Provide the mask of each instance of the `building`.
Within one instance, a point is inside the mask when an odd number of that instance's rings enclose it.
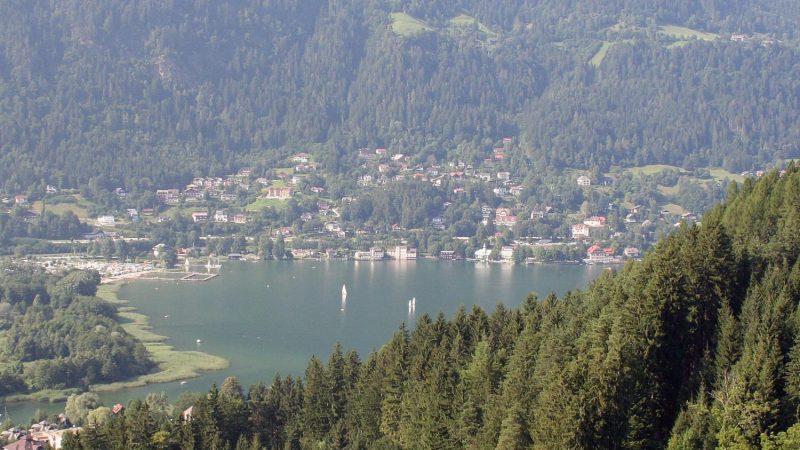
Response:
[[[517,222],[517,217],[511,214],[511,210],[507,208],[501,208],[496,208],[495,215],[495,225],[500,226],[513,227]]]
[[[585,176],[581,176],[577,178],[577,185],[581,187],[587,187],[591,186],[591,181],[589,177]]]
[[[396,246],[387,250],[386,255],[392,259],[401,260],[413,260],[417,259],[417,248],[410,248],[406,246]]]
[[[26,195],[15,195],[14,200],[15,204],[21,206],[27,206],[29,203],[29,197]]]
[[[439,259],[444,260],[454,260],[455,258],[455,252],[453,251],[440,251],[439,254]]]
[[[572,237],[577,239],[578,238],[588,238],[590,231],[590,227],[582,223],[578,224],[572,225],[571,229]]]
[[[247,222],[247,216],[244,214],[235,214],[233,217],[233,222],[236,224],[246,224]]]
[[[31,435],[25,435],[18,440],[12,443],[2,446],[3,450],[44,450],[49,448],[49,445],[47,441],[41,441],[36,439]]]
[[[628,247],[624,249],[623,253],[626,258],[638,258],[640,254],[640,252],[638,248],[634,247]]]
[[[607,219],[602,216],[593,216],[583,221],[584,224],[592,228],[600,228],[606,226]]]
[[[266,189],[266,198],[271,199],[278,199],[282,200],[291,198],[292,193],[291,188],[283,186],[271,186]]]
[[[115,220],[114,216],[109,215],[105,215],[103,216],[98,216],[97,221],[98,225],[103,226],[115,226]]]
[[[208,221],[208,213],[204,212],[195,212],[191,215],[193,222],[198,223],[204,223]]]
[[[214,222],[221,223],[227,223],[228,221],[228,216],[225,212],[221,210],[216,210],[214,216]]]
[[[488,261],[492,252],[492,250],[486,248],[485,244],[484,247],[480,249],[475,252],[475,259],[481,261]]]

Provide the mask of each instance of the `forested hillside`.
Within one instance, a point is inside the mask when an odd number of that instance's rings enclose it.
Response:
[[[685,226],[661,243],[642,262],[629,264],[620,273],[603,275],[584,292],[573,292],[561,298],[528,299],[519,310],[461,310],[452,318],[422,316],[413,331],[401,326],[394,338],[362,362],[357,354],[336,347],[326,363],[312,357],[303,379],[276,377],[271,385],[255,385],[246,396],[234,378],[226,381],[220,390],[188,400],[193,406],[190,421],[159,421],[161,428],[141,425],[156,419],[147,402],[134,402],[124,415],[111,418],[101,426],[89,427],[67,448],[127,448],[134,442],[152,442],[157,448],[224,448],[225,443],[236,448],[310,448],[639,449],[795,449],[800,445],[800,326],[798,322],[800,291],[800,243],[796,231],[800,221],[800,171],[792,166],[783,178],[775,171],[760,181],[732,188],[726,203],[706,215],[701,226]]]
[[[132,192],[185,184],[192,175],[221,175],[243,166],[271,168],[295,151],[310,151],[326,173],[342,173],[354,166],[359,147],[384,147],[424,160],[482,161],[501,138],[514,135],[538,169],[567,168],[607,170],[609,166],[667,163],[690,167],[721,166],[733,170],[751,169],[776,159],[798,156],[799,66],[796,5],[789,0],[689,1],[569,1],[263,0],[181,1],[13,0],[0,3],[0,176],[5,192],[16,193],[50,184],[59,187],[125,188]],[[747,40],[731,42],[733,33],[743,33]]]

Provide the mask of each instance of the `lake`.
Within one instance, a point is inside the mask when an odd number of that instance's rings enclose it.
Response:
[[[560,295],[568,291],[584,287],[605,269],[601,266],[565,265],[518,265],[420,260],[378,262],[306,261],[230,262],[222,267],[220,276],[206,282],[136,281],[122,287],[118,295],[149,317],[154,332],[169,337],[167,343],[181,350],[196,349],[226,358],[231,366],[223,371],[209,372],[182,385],[178,382],[151,385],[100,395],[106,405],[145,397],[147,393],[165,391],[173,401],[184,391],[205,391],[231,374],[237,376],[245,387],[260,381],[270,382],[276,373],[302,375],[310,355],[316,355],[325,360],[337,341],[345,350],[356,349],[365,360],[369,352],[386,342],[404,321],[411,327],[421,314],[435,315],[442,311],[449,318],[462,304],[469,309],[475,303],[490,313],[499,302],[511,307],[517,307],[531,291],[541,298],[553,291]],[[28,419],[36,409],[62,410],[64,406],[36,403],[9,404],[9,411],[15,421]],[[409,311],[408,301],[416,298],[415,311]],[[342,285],[347,289],[346,304],[342,304]]]

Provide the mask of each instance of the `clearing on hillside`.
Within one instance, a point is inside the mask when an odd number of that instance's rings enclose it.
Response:
[[[614,42],[605,41],[594,55],[590,60],[590,64],[596,67],[599,67],[606,55],[608,51],[614,44]]]
[[[410,37],[434,31],[434,29],[422,21],[402,12],[390,14],[392,30],[395,34],[406,37]]]
[[[473,17],[463,14],[461,14],[449,20],[450,26],[472,26],[473,24],[477,25],[479,31],[491,36],[496,36],[496,33],[491,30],[483,24]]]
[[[659,32],[663,34],[679,40],[686,40],[694,38],[706,41],[711,41],[719,39],[719,34],[696,30],[686,27],[675,25],[663,25],[659,27]]]

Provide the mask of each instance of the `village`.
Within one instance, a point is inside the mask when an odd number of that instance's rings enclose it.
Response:
[[[148,207],[137,208],[124,188],[115,188],[114,193],[122,207],[85,219],[93,229],[72,242],[88,243],[105,237],[115,240],[148,239],[146,227],[183,218],[208,233],[209,225],[218,233],[245,234],[250,247],[255,241],[251,233],[264,209],[280,211],[292,202],[308,205],[292,223],[270,223],[268,230],[272,238],[285,240],[290,258],[307,259],[332,258],[373,261],[386,259],[411,260],[421,257],[455,260],[462,259],[522,263],[557,262],[582,262],[588,264],[615,264],[636,258],[671,228],[701,220],[696,213],[673,207],[646,206],[623,201],[609,201],[605,207],[569,206],[531,201],[525,180],[512,172],[519,149],[510,137],[501,140],[477,167],[460,161],[415,161],[411,157],[382,148],[357,150],[358,167],[349,173],[357,189],[336,199],[328,193],[318,164],[309,153],[299,152],[286,157],[286,167],[258,171],[246,167],[231,175],[196,177],[182,188],[157,189],[153,192],[155,203]],[[370,191],[386,189],[397,183],[423,183],[444,192],[445,200],[440,206],[441,214],[429,217],[423,229],[407,229],[400,224],[359,224],[342,219],[342,210]],[[460,235],[446,215],[447,209],[476,187],[490,192],[493,199],[479,206],[480,227],[493,232],[481,241],[470,235]],[[567,171],[562,176],[587,199],[604,196],[613,200],[613,178],[603,175],[592,180],[588,171]],[[26,223],[36,223],[41,214],[25,194],[1,199],[10,215],[15,208]],[[408,237],[421,231],[449,235],[451,244],[424,250],[408,244]],[[152,270],[153,261],[149,267],[103,266],[101,273],[114,277]],[[205,254],[192,246],[175,248],[179,260]],[[257,251],[245,245],[230,255],[234,259],[256,255]],[[765,171],[748,171],[740,176],[755,178],[762,177]],[[62,195],[57,188],[48,184],[45,195]],[[359,245],[334,245],[330,243],[361,241]],[[325,240],[326,246],[307,244]],[[212,238],[203,234],[201,240]]]

